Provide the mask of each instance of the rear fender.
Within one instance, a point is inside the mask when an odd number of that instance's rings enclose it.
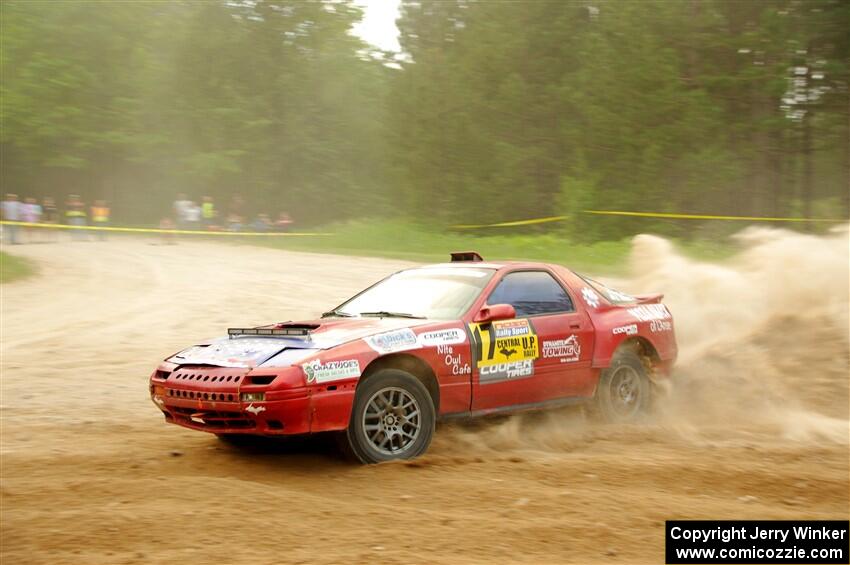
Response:
[[[596,345],[593,358],[592,367],[597,368],[608,367],[615,352],[624,345],[639,344],[648,357],[659,366],[671,366],[678,354],[672,316],[661,319],[650,319],[657,309],[650,311],[645,308],[647,304],[656,304],[653,300],[634,306],[618,307],[596,317],[594,321],[596,328]]]

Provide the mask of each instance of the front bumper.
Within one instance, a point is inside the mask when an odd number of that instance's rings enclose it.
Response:
[[[306,393],[303,397],[284,400],[247,403],[236,402],[172,401],[155,395],[154,402],[164,414],[167,421],[187,428],[219,434],[233,434],[284,435],[310,433],[310,401]]]
[[[241,387],[246,371],[238,369],[208,368],[192,370],[180,368],[171,373],[157,371],[150,383],[151,400],[163,413],[167,422],[196,430],[219,434],[288,435],[310,433],[310,396],[306,387],[302,386],[265,392],[265,400],[258,402],[241,402],[240,394]],[[166,378],[158,378],[158,374],[167,374]]]

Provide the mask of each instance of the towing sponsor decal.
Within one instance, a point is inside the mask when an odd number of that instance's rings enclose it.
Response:
[[[466,342],[466,334],[461,328],[451,328],[441,330],[431,331],[419,334],[418,341],[421,346],[428,347],[459,344]]]
[[[324,363],[318,360],[302,365],[302,367],[307,377],[307,383],[322,383],[346,379],[359,377],[361,373],[359,361],[355,359],[350,360],[328,361]]]
[[[528,377],[534,375],[534,360],[539,357],[539,341],[530,322],[524,318],[520,320],[508,320],[482,324],[470,324],[474,342],[476,365],[479,370],[480,384],[488,384],[518,378]]]
[[[663,320],[670,319],[670,314],[665,305],[661,304],[647,304],[628,309],[628,313],[638,320],[642,322],[657,320]]]
[[[377,352],[381,354],[385,354],[413,349],[419,347],[416,334],[410,328],[405,328],[371,336],[365,339],[368,345]]]
[[[630,335],[635,335],[638,333],[638,329],[637,324],[631,324],[629,325],[613,328],[612,333],[615,335],[621,334]]]
[[[559,358],[561,363],[565,363],[578,361],[580,357],[581,349],[577,336],[573,334],[564,339],[545,341],[542,342],[542,348],[543,358]]]
[[[597,308],[599,306],[600,298],[598,294],[594,290],[589,287],[583,287],[581,291],[583,298],[587,305],[593,308]]]

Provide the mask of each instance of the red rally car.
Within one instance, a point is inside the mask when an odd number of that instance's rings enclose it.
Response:
[[[230,329],[226,337],[190,347],[164,360],[150,377],[150,396],[168,422],[226,437],[247,434],[270,436],[339,431],[344,447],[365,464],[421,455],[428,448],[438,419],[584,402],[610,421],[629,422],[649,408],[654,384],[668,375],[677,353],[672,317],[658,295],[629,296],[558,265],[527,262],[485,262],[475,252],[453,253],[451,262],[403,270],[386,278],[315,320]]]

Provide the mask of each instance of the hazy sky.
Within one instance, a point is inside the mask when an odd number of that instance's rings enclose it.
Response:
[[[399,51],[400,47],[398,40],[398,30],[394,21],[399,15],[400,0],[356,0],[356,3],[364,7],[364,19],[357,25],[352,30],[363,39],[384,50]]]

